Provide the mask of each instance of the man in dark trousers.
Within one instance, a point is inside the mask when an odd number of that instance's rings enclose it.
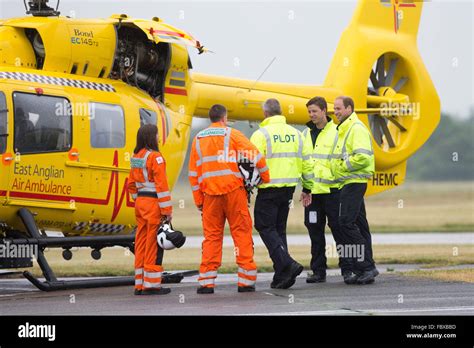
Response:
[[[337,127],[338,133],[331,154],[331,169],[332,173],[341,186],[340,195],[339,222],[344,249],[343,253],[351,259],[353,275],[347,275],[343,278],[346,284],[372,284],[378,274],[373,258],[371,237],[365,209],[364,198],[368,181],[374,174],[375,166],[371,135],[368,129],[358,118],[354,110],[354,102],[351,97],[342,96],[337,98],[334,103],[334,113],[339,122]]]
[[[268,99],[263,106],[265,119],[260,125],[260,129],[255,132],[250,139],[260,152],[265,155],[270,173],[270,182],[259,185],[254,210],[255,226],[268,250],[275,272],[271,288],[287,289],[294,284],[298,275],[303,271],[303,266],[294,260],[290,255],[288,251],[286,235],[286,227],[290,206],[295,188],[302,178],[306,185],[311,187],[313,173],[310,159],[311,149],[305,148],[302,135],[297,129],[287,124],[279,103],[276,99]]]
[[[306,103],[310,119],[303,133],[305,144],[312,149],[312,156],[314,177],[312,188],[303,187],[303,191],[301,195],[301,200],[305,208],[305,222],[311,241],[311,251],[312,257],[310,266],[314,274],[307,277],[306,282],[311,283],[325,282],[327,266],[325,233],[326,221],[329,226],[336,242],[336,249],[342,246],[338,219],[339,215],[339,185],[332,174],[330,164],[330,156],[337,132],[337,126],[327,115],[327,101],[322,97],[314,97]],[[351,271],[350,263],[341,252],[339,256],[339,265],[343,276],[347,276]]]

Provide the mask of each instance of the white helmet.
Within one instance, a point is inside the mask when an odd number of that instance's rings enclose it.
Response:
[[[262,182],[259,171],[253,163],[247,161],[243,161],[238,163],[238,168],[241,173],[244,180],[244,185],[248,188],[252,188],[258,185]]]
[[[171,250],[175,248],[180,248],[185,242],[186,238],[182,232],[178,231],[174,231],[169,223],[166,222],[161,224],[158,230],[157,235],[157,241],[160,247],[165,250]]]

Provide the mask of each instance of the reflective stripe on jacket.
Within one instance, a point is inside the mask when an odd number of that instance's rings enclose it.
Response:
[[[135,200],[139,192],[157,193],[158,203],[162,215],[169,215],[172,211],[172,203],[166,175],[166,163],[161,153],[153,151],[153,152],[146,149],[142,149],[131,158],[131,168],[128,180],[128,191]]]
[[[254,163],[259,171],[261,177],[264,182],[268,182],[269,178],[269,173],[264,156],[256,148],[240,131],[222,125],[218,122],[212,123],[210,127],[205,129],[198,133],[193,142],[191,150],[188,175],[192,190],[195,203],[198,206],[202,205],[204,193],[210,195],[219,195],[228,193],[240,187],[244,187],[242,176],[238,168],[237,162],[245,160]]]
[[[271,179],[269,183],[262,184],[258,186],[259,188],[274,187],[291,187],[295,186],[302,180],[305,186],[312,187],[312,178],[314,177],[311,160],[311,147],[305,146],[302,134],[295,128],[287,124],[285,116],[277,115],[266,118],[260,125],[260,129],[253,133],[251,140],[259,150],[265,155],[270,172]]]
[[[372,139],[369,131],[365,125],[360,121],[354,112],[348,118],[338,125],[337,129],[338,131],[334,142],[331,161],[331,170],[336,180],[340,183],[341,187],[350,183],[366,183],[373,176],[375,169],[375,163],[372,144]]]
[[[304,140],[306,146],[310,146],[312,149],[311,160],[312,158],[314,176],[312,188],[303,186],[307,189],[311,189],[311,194],[321,194],[330,193],[330,189],[339,187],[339,185],[331,171],[331,154],[337,132],[337,126],[333,121],[329,121],[325,126],[318,134],[314,146],[313,145],[312,137],[310,128],[306,128],[303,132]]]

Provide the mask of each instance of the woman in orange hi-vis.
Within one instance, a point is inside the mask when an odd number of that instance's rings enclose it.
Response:
[[[162,221],[171,221],[172,213],[172,203],[167,181],[165,160],[158,150],[158,130],[155,125],[150,124],[140,127],[137,136],[137,142],[131,162],[131,169],[128,181],[128,191],[135,200],[135,211],[137,226],[135,241],[135,295],[168,294],[170,289],[161,287],[163,250],[159,246],[157,242],[157,231]]]
[[[266,183],[270,180],[269,171],[264,157],[250,141],[239,131],[226,126],[227,118],[227,111],[224,106],[217,104],[210,108],[209,115],[212,123],[210,127],[198,133],[192,144],[189,165],[189,180],[192,187],[193,195],[196,206],[202,211],[202,220],[205,239],[202,244],[202,259],[198,279],[200,286],[196,292],[200,294],[209,294],[214,293],[214,281],[217,276],[217,271],[221,264],[223,235],[224,226],[227,218],[235,247],[236,260],[238,265],[238,292],[254,292],[257,275],[257,268],[253,258],[252,220],[247,205],[247,193],[244,187],[243,179],[238,167],[238,162],[245,160],[254,164],[260,174],[262,181]]]

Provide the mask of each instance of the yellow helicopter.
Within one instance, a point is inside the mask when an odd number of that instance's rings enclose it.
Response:
[[[427,140],[437,126],[440,116],[440,100],[417,49],[416,40],[423,3],[416,1],[384,0],[359,0],[352,20],[343,34],[322,86],[261,82],[195,73],[187,50],[188,45],[202,53],[208,50],[188,33],[172,26],[155,17],[151,20],[135,19],[122,14],[105,19],[77,19],[61,16],[58,10],[59,0],[55,9],[48,6],[48,0],[30,0],[25,6],[27,17],[0,20],[0,200],[0,235],[4,243],[38,245],[40,249],[39,261],[47,282],[40,282],[26,271],[25,276],[43,290],[109,285],[112,281],[72,283],[58,282],[41,251],[46,247],[62,247],[65,259],[71,258],[70,247],[85,246],[93,248],[93,258],[100,258],[100,248],[117,245],[133,248],[134,204],[126,189],[129,166],[137,130],[142,124],[153,123],[158,126],[161,140],[160,149],[167,160],[168,181],[174,187],[187,151],[193,117],[207,117],[208,110],[215,103],[225,104],[232,120],[258,121],[263,119],[261,105],[267,98],[278,98],[289,123],[304,124],[308,118],[305,104],[309,98],[318,95],[327,98],[331,113],[334,99],[340,95],[350,95],[355,100],[356,112],[372,131],[377,173],[369,184],[368,194],[378,193],[404,183],[407,159]],[[31,259],[0,257],[0,268],[18,268],[31,266]],[[45,237],[43,230],[61,231],[66,237]]]

